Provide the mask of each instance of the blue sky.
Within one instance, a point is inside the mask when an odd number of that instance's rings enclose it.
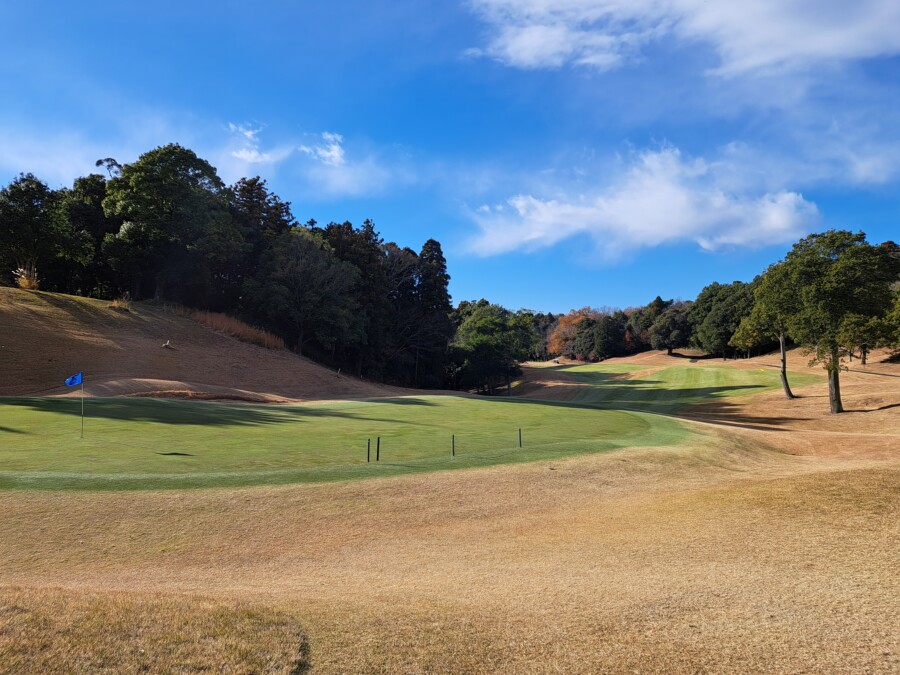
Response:
[[[586,305],[623,307],[645,303],[657,295],[690,299],[707,283],[750,279],[807,233],[835,227],[864,230],[874,242],[900,238],[900,7],[896,0],[719,0],[515,0],[319,2],[32,2],[0,4],[0,183],[29,170],[57,188],[92,170],[96,158],[111,156],[125,163],[157,145],[179,141],[210,161],[226,182],[262,175],[302,221],[373,220],[385,238],[418,249],[429,236],[443,242],[454,300],[485,298],[507,305],[559,312]]]

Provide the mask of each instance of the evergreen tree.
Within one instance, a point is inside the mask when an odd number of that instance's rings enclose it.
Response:
[[[61,194],[52,190],[31,173],[20,175],[0,191],[0,255],[4,269],[0,271],[1,278],[14,279],[23,288],[39,288],[39,270],[58,259],[65,259],[85,261],[90,260],[90,239],[83,233],[72,230],[61,209]]]
[[[670,305],[660,314],[651,326],[649,332],[652,349],[666,349],[668,355],[672,355],[673,349],[688,346],[691,332],[691,327],[689,319],[690,303],[678,302]]]
[[[624,355],[627,351],[625,339],[628,317],[623,311],[619,310],[611,314],[603,316],[598,320],[594,335],[594,354],[601,360]]]
[[[824,233],[811,235],[795,244],[784,260],[786,282],[797,295],[797,310],[788,318],[788,331],[793,338],[813,352],[813,362],[822,363],[828,373],[830,409],[833,414],[843,412],[839,376],[842,358],[848,351],[842,336],[847,320],[854,315],[882,318],[889,313],[892,300],[890,284],[897,280],[898,262],[885,247],[876,247],[866,243],[865,234],[839,230],[830,230]]]

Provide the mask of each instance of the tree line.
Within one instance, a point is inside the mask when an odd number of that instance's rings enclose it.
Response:
[[[107,157],[96,162],[103,172],[77,178],[71,187],[54,190],[32,174],[21,174],[0,191],[0,283],[101,298],[151,299],[229,314],[277,334],[298,353],[362,377],[405,386],[478,390],[488,393],[508,391],[522,361],[563,356],[581,360],[598,360],[656,349],[694,348],[722,358],[781,348],[784,394],[793,397],[787,377],[786,350],[791,343],[807,348],[828,373],[831,411],[841,412],[839,376],[844,358],[865,359],[873,347],[900,348],[900,248],[892,242],[870,245],[863,234],[837,230],[808,236],[751,282],[711,283],[692,301],[656,298],[643,307],[620,309],[578,309],[562,315],[524,310],[513,311],[483,299],[451,305],[446,261],[439,242],[429,238],[418,251],[383,240],[373,224],[297,222],[288,203],[273,193],[259,176],[224,185],[213,166],[188,149],[174,143],[147,152],[128,165]]]
[[[121,165],[110,157],[96,162],[107,171],[77,178],[70,188],[53,190],[32,174],[21,174],[0,191],[0,283],[100,298],[150,299],[230,314],[281,336],[294,351],[365,378],[409,386],[438,387],[445,386],[449,343],[453,333],[447,269],[440,243],[429,238],[418,251],[384,241],[370,220],[357,227],[349,223],[297,223],[289,203],[276,196],[260,177],[244,178],[227,187],[210,164],[188,149],[174,143],[142,154],[134,163]]]
[[[677,348],[693,348],[723,359],[780,349],[782,385],[786,396],[793,399],[787,375],[787,347],[792,344],[803,347],[828,374],[830,409],[835,413],[843,411],[840,394],[840,374],[845,359],[859,358],[864,365],[872,348],[900,349],[900,246],[890,241],[875,245],[868,243],[863,232],[833,230],[808,236],[795,244],[787,255],[748,283],[737,281],[730,284],[711,283],[692,301],[654,299],[646,306],[621,310],[578,309],[557,318],[548,338],[549,354],[590,361],[631,354],[650,349],[666,349],[669,355]]]

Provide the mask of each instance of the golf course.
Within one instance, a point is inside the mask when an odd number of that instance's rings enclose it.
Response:
[[[780,385],[777,354],[733,361],[654,351],[592,364],[545,361],[526,364],[507,394],[489,396],[385,387],[334,372],[285,351],[249,345],[158,305],[134,303],[126,314],[91,299],[0,289],[0,371],[0,571],[0,670],[7,672],[274,672],[638,672],[896,671],[899,527],[900,372],[894,363],[855,364],[842,377],[847,414],[828,416],[825,377],[795,350],[789,356],[789,379],[798,398],[786,402]],[[63,385],[75,362],[84,371],[84,389]]]
[[[669,367],[639,378],[620,379],[634,370],[626,365],[598,365],[562,368],[583,387],[573,401],[447,396],[412,396],[300,405],[261,405],[140,398],[90,398],[86,406],[86,434],[81,438],[81,401],[76,398],[0,398],[5,442],[0,450],[0,488],[21,488],[106,490],[217,487],[360,479],[416,472],[457,469],[547,459],[633,447],[677,446],[688,441],[698,430],[668,415],[683,407],[777,388],[777,373],[717,367]],[[797,383],[815,383],[816,375],[795,375]]]

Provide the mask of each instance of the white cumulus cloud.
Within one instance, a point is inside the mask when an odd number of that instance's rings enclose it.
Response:
[[[601,256],[608,259],[620,254],[671,243],[692,241],[708,251],[728,247],[756,247],[792,241],[813,229],[819,221],[818,208],[798,193],[784,190],[771,192],[730,191],[723,187],[731,182],[730,167],[725,164],[686,159],[676,147],[663,148],[638,154],[615,180],[590,192],[570,197],[544,198],[530,194],[519,194],[508,199],[506,208],[490,207],[477,208],[471,215],[480,232],[469,242],[471,251],[484,256],[519,250],[529,251],[551,246],[578,235],[586,235],[594,241]]]

